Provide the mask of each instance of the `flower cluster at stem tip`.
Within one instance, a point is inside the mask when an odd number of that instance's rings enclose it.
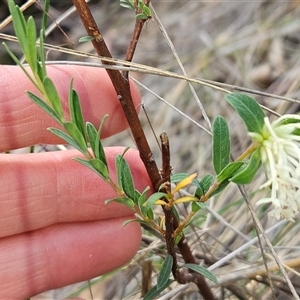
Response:
[[[300,209],[300,138],[299,134],[300,124],[300,115],[293,115],[289,114],[281,117],[271,123],[268,117],[264,117],[264,126],[261,133],[253,132],[249,133],[253,140],[258,143],[261,156],[261,161],[266,173],[267,180],[260,188],[262,189],[267,187],[271,187],[271,195],[267,198],[260,199],[256,204],[272,203],[274,208],[268,214],[278,219],[282,218],[294,221],[294,216]]]

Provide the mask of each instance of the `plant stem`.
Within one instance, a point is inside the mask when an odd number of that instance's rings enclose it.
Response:
[[[111,80],[124,111],[125,115],[130,127],[142,160],[144,164],[155,189],[158,189],[161,179],[153,155],[149,146],[135,109],[130,90],[129,80],[122,75],[118,70],[112,70],[106,69],[107,72]],[[98,55],[111,58],[112,57],[107,47],[85,0],[73,0],[74,5],[76,8],[87,31],[88,35],[95,37],[92,41],[94,47]],[[109,62],[109,64],[114,64],[114,62]]]
[[[141,125],[131,97],[130,86],[128,78],[124,76],[117,70],[106,69],[114,87],[117,95],[122,107],[139,151],[141,159],[144,164],[155,190],[158,190],[162,180],[147,140]],[[92,41],[94,47],[98,55],[107,58],[112,58],[112,57],[109,51],[85,0],[73,0],[74,5],[76,8],[89,36],[95,37]],[[205,280],[203,276],[197,273],[188,273],[194,275],[183,278],[177,270],[176,272],[177,276],[180,283],[194,282],[198,287],[200,292],[206,300],[214,299],[212,292]],[[171,210],[167,211],[166,219],[171,220],[170,233],[166,234],[168,237],[167,245],[168,251],[173,252],[173,259],[176,258],[174,247],[173,231],[178,227],[178,222]],[[178,245],[178,247],[186,263],[196,263],[196,261],[192,254],[190,249],[184,236],[183,236]],[[128,47],[133,51],[130,55],[131,60],[135,49],[136,44],[133,48]],[[173,263],[177,266],[176,259]],[[115,64],[112,60],[109,64]],[[169,172],[171,170],[169,165]]]

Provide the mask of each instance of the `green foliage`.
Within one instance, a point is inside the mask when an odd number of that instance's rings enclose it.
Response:
[[[46,76],[47,77],[43,78],[43,86],[45,93],[51,104],[53,109],[59,117],[61,120],[63,116],[63,113],[61,101],[55,86],[51,79],[50,78]]]
[[[163,263],[162,268],[158,276],[157,283],[157,289],[160,289],[165,286],[168,281],[172,270],[173,262],[173,257],[170,255],[168,253]]]
[[[213,182],[214,178],[214,176],[212,175],[205,175],[199,182],[196,178],[193,182],[193,183],[197,188],[194,195],[195,195],[195,197],[199,198],[205,194],[209,189]]]
[[[74,160],[78,162],[87,167],[97,174],[106,181],[108,181],[109,177],[108,169],[106,165],[103,164],[103,162],[97,159],[90,159],[74,158]]]
[[[144,207],[145,212],[149,212],[147,211],[154,205],[156,201],[160,199],[166,197],[164,198],[168,198],[168,194],[160,192],[159,192],[152,194],[144,204],[145,208]]]
[[[80,103],[79,98],[77,93],[73,88],[73,81],[72,79],[70,86],[68,101],[71,119],[72,123],[75,124],[82,136],[83,137],[85,137],[86,133],[85,132],[85,126]]]
[[[59,117],[55,111],[53,110],[51,106],[50,106],[40,98],[34,94],[28,91],[27,94],[32,101],[41,108],[48,114],[57,122],[61,125],[63,125]]]
[[[164,286],[162,286],[159,290],[156,284],[152,289],[148,290],[150,291],[143,297],[143,300],[152,300],[154,299],[172,283],[174,282],[173,280],[169,279]]]
[[[228,126],[226,121],[223,117],[219,116],[217,116],[213,124],[213,129],[212,154],[213,164],[216,174],[218,174],[229,164],[230,158],[230,139]]]
[[[217,179],[218,183],[221,183],[226,180],[232,177],[245,163],[242,161],[236,161],[229,164],[218,174]]]
[[[136,1],[136,2],[132,0],[120,0],[120,5],[125,8],[133,10],[136,12],[136,18],[142,20],[146,20],[152,17],[151,11],[147,5],[141,0]],[[137,2],[137,6],[136,4]]]
[[[144,4],[142,0],[139,0],[138,5],[138,7],[141,9],[141,13],[138,13],[136,16],[137,19],[146,20],[149,18],[151,18],[151,10]]]
[[[254,132],[261,133],[263,128],[265,115],[263,111],[255,100],[247,95],[239,93],[230,93],[225,96],[227,101],[237,112],[243,120],[249,132]]]
[[[118,185],[125,193],[129,198],[135,200],[136,197],[134,185],[131,171],[128,164],[124,158],[124,155],[127,150],[127,148],[122,155],[118,155],[116,158],[116,165],[117,175]]]
[[[135,6],[132,0],[120,0],[120,4],[122,7],[130,9],[135,10]]]
[[[237,172],[231,179],[230,177],[230,181],[239,184],[248,184],[252,181],[258,170],[260,166],[261,162],[261,159],[260,150],[258,147],[252,154],[248,163],[243,166],[243,170],[241,167],[241,171]]]
[[[116,202],[124,205],[130,208],[134,208],[134,204],[135,205],[133,200],[132,200],[127,197],[117,197],[119,198],[110,199],[106,200],[105,203],[106,204],[110,203],[111,202]],[[126,223],[125,224],[125,225],[129,223],[128,222]]]
[[[205,268],[201,266],[196,264],[192,264],[188,263],[189,264],[185,264],[181,267],[186,267],[200,274],[217,284],[218,282],[216,277],[209,271]]]
[[[79,40],[80,43],[87,42],[94,40],[96,38],[93,36],[83,36],[85,37],[81,37]]]
[[[199,211],[200,210],[204,210],[206,207],[206,203],[198,202],[192,202],[191,206],[192,208],[192,212],[195,213]]]

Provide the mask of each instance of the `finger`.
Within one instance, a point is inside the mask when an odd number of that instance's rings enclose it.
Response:
[[[63,142],[45,129],[49,127],[58,127],[57,123],[29,99],[25,92],[28,90],[39,95],[33,85],[19,67],[9,66],[0,66],[0,134],[1,140],[0,147],[0,151],[4,151],[28,146],[40,143],[52,144],[59,143]],[[66,66],[47,66],[48,76],[53,80],[61,97],[65,111],[67,111],[67,105],[68,93],[72,77],[74,81],[74,89],[78,92],[82,105],[85,121],[90,121],[98,128],[99,125],[104,115],[108,113],[109,117],[103,129],[103,138],[107,137],[124,130],[128,125],[115,91],[105,70],[98,68],[64,65]],[[140,101],[140,95],[134,84],[131,84],[131,91],[135,105],[138,109]]]
[[[99,220],[126,216],[132,218],[132,210],[114,202],[105,205],[105,200],[114,198],[117,196],[113,189],[96,174],[86,167],[70,158],[80,156],[78,151],[66,151],[42,153],[36,154],[0,155],[0,233],[1,237],[29,231],[59,223],[67,222]],[[151,185],[149,178],[136,150],[130,150],[125,153],[125,158],[130,165],[132,174],[135,179],[136,188],[142,190]],[[115,147],[106,149],[107,159],[111,177],[115,179],[115,171],[114,160],[117,154],[123,154],[124,148]]]
[[[135,223],[131,223],[123,227],[122,225],[126,218],[120,218],[100,221],[54,225],[47,228],[28,233],[10,237],[4,238],[0,240],[0,299],[25,299],[47,290],[64,286],[69,284],[86,280],[108,272],[123,265],[131,259],[138,249],[140,242],[141,232],[139,224]]]

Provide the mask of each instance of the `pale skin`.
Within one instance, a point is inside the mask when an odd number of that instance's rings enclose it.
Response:
[[[123,228],[122,223],[134,217],[132,211],[125,207],[114,203],[105,205],[104,201],[115,196],[115,192],[95,174],[90,170],[70,158],[80,156],[78,151],[69,150],[34,154],[0,154],[0,299],[24,299],[50,289],[56,288],[95,277],[108,272],[125,264],[133,257],[139,247],[141,235],[140,224],[131,223]],[[60,140],[45,129],[50,126],[57,127],[57,124],[40,109],[31,102],[25,93],[26,90],[37,92],[33,86],[18,67],[0,66],[0,152],[42,143],[49,144],[62,144]],[[48,73],[55,83],[62,97],[66,102],[70,80],[74,77],[74,87],[80,95],[85,118],[97,127],[104,114],[110,114],[103,133],[106,138],[123,130],[128,126],[111,83],[104,70],[93,68],[69,66],[48,66]],[[137,151],[131,150],[124,156],[131,166],[137,189],[142,190],[151,184]],[[114,157],[124,151],[120,146],[106,149],[111,175],[115,178]],[[135,86],[132,86],[132,94],[137,108],[140,102],[140,96]]]

